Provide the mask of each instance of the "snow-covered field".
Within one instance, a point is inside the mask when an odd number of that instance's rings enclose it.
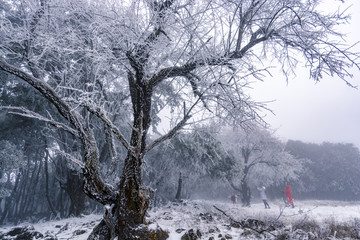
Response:
[[[245,237],[241,237],[244,230],[240,228],[229,227],[230,223],[229,219],[240,221],[248,218],[262,220],[268,222],[278,220],[290,228],[294,224],[299,222],[312,220],[321,225],[332,223],[339,223],[360,224],[360,202],[315,201],[302,201],[296,202],[296,208],[284,207],[283,203],[279,201],[275,202],[270,202],[271,209],[265,209],[262,202],[255,203],[250,207],[242,207],[238,204],[210,201],[193,201],[184,203],[187,205],[174,203],[159,209],[153,209],[150,213],[151,218],[156,222],[152,225],[158,225],[162,228],[170,231],[170,239],[180,239],[186,230],[193,229],[199,229],[202,234],[201,239],[208,239],[212,237],[219,239],[218,235],[227,236],[231,236],[235,239],[245,239]],[[218,210],[215,207],[225,212],[228,217]]]
[[[265,209],[262,202],[254,202],[251,207],[242,207],[238,204],[233,204],[229,202],[194,200],[181,203],[171,203],[160,208],[154,208],[149,211],[149,216],[147,219],[151,228],[160,227],[169,232],[169,240],[180,240],[183,235],[191,229],[203,239],[242,239],[274,238],[285,231],[290,231],[294,224],[301,222],[310,221],[316,223],[321,226],[332,224],[346,223],[356,231],[360,231],[360,202],[317,201],[296,201],[296,208],[284,208],[282,201],[270,202],[271,209]],[[31,224],[34,228],[45,236],[53,236],[57,239],[73,239],[82,240],[87,238],[93,227],[101,220],[101,215],[92,214],[79,218],[72,218]],[[238,222],[245,219],[254,219],[261,220],[267,223],[278,222],[277,219],[284,224],[281,231],[273,231],[263,235],[255,234],[244,234],[246,230],[231,223],[230,218]],[[7,232],[15,226],[0,227],[0,232]],[[306,235],[306,237],[299,237],[299,239],[312,239],[310,235]],[[344,239],[342,238],[336,238],[336,231],[332,239]],[[30,224],[23,223],[18,226],[24,226]],[[250,229],[246,231],[254,231]]]

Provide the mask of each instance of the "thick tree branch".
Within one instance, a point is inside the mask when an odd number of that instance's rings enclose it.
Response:
[[[194,95],[200,98],[203,103],[204,107],[210,112],[212,112],[207,105],[207,104],[204,98],[202,93],[199,91],[197,82],[196,81],[196,80],[200,81],[200,78],[194,74],[188,73],[186,76],[189,81],[193,91]]]
[[[52,88],[51,86],[46,83],[46,82],[34,77],[22,70],[5,62],[1,57],[0,60],[0,69],[11,74],[16,76],[28,83],[33,87],[38,90],[41,94],[55,106],[60,114],[74,126],[77,131],[81,133],[82,136],[86,136],[85,135],[81,121],[81,116],[72,112],[71,112],[70,108]]]
[[[98,117],[110,130],[111,132],[115,134],[115,135],[127,150],[132,152],[132,154],[135,154],[134,149],[125,138],[121,133],[119,129],[112,123],[110,119],[108,119],[105,113],[99,108],[94,108],[88,105],[84,104],[83,104],[86,109],[91,113]]]
[[[271,34],[258,38],[257,37],[260,32],[260,29],[259,32],[254,33],[252,38],[250,42],[246,45],[239,51],[236,51],[229,54],[229,56],[221,56],[195,60],[186,64],[182,66],[175,66],[162,69],[152,76],[149,81],[149,85],[155,86],[159,83],[166,79],[174,77],[185,77],[189,75],[192,71],[199,67],[206,66],[206,65],[213,66],[227,66],[231,67],[231,60],[241,59],[245,54],[249,50],[256,45],[267,40],[271,35]]]
[[[182,66],[175,66],[161,69],[160,71],[152,76],[149,81],[149,84],[155,86],[159,83],[163,81],[165,79],[173,77],[182,76],[184,77],[196,68],[196,63],[189,63],[191,64],[186,64]]]
[[[154,24],[154,30],[149,34],[147,36],[143,43],[136,44],[132,50],[126,52],[126,55],[131,65],[136,72],[137,78],[139,80],[143,78],[144,72],[144,68],[148,62],[150,56],[150,52],[152,48],[151,45],[156,42],[160,35],[163,34],[169,38],[165,31],[163,29],[163,23],[165,19],[166,15],[166,11],[170,9],[174,1],[175,0],[168,0],[159,4],[156,0],[151,4],[155,17],[155,21],[151,24]]]
[[[103,204],[111,204],[115,201],[116,197],[114,189],[110,186],[104,183],[99,173],[98,164],[99,159],[97,146],[91,129],[86,128],[82,123],[82,117],[78,114],[70,110],[71,109],[51,87],[46,82],[34,77],[22,70],[7,63],[0,57],[0,70],[2,70],[18,77],[28,83],[37,90],[56,107],[59,113],[74,126],[83,145],[84,149],[84,154],[85,164],[83,168],[83,172],[85,177],[84,186],[84,190],[87,195],[92,198],[95,199]]]
[[[182,120],[172,129],[165,135],[156,140],[146,148],[145,153],[151,149],[158,145],[166,140],[167,140],[174,136],[179,130],[183,128],[183,127],[186,123],[192,116],[190,114],[191,112],[194,108],[200,101],[204,101],[203,96],[208,89],[212,87],[210,85],[210,87],[204,90],[205,91],[201,93],[197,90],[196,96],[198,97],[198,98],[192,106],[186,111],[185,106],[184,107],[184,116]],[[209,111],[211,110],[209,109],[208,109]]]
[[[153,141],[152,143],[148,145],[145,152],[147,152],[166,140],[167,140],[171,138],[181,129],[186,125],[186,123],[191,117],[190,115],[186,115],[179,123],[166,134]]]
[[[256,161],[256,160],[252,162],[247,166],[250,168],[256,165],[261,164],[266,164],[268,166],[276,166],[279,164],[275,163],[274,163],[267,161],[261,160],[263,161]]]

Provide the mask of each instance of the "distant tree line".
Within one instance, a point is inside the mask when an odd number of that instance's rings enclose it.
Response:
[[[179,181],[181,180],[182,188],[182,198],[189,198],[196,197],[212,199],[220,199],[229,198],[231,194],[237,194],[243,205],[248,206],[257,196],[256,186],[266,186],[268,196],[273,199],[278,199],[283,197],[286,184],[290,184],[295,199],[309,199],[354,201],[360,199],[360,153],[358,148],[352,144],[346,143],[327,143],[317,144],[291,140],[284,144],[266,130],[256,127],[250,130],[238,129],[222,129],[222,134],[216,133],[213,126],[197,128],[193,131],[178,135],[170,141],[159,146],[153,153],[149,154],[146,162],[145,179],[150,186],[155,189],[157,201],[170,201],[175,199],[178,192]],[[161,178],[158,174],[160,168],[163,172]]]
[[[286,148],[295,158],[308,159],[304,165],[305,170],[304,174],[301,174],[298,181],[290,181],[293,186],[294,195],[298,198],[305,199],[323,199],[346,200],[360,200],[360,153],[358,148],[352,144],[346,143],[333,143],[325,142],[321,144],[310,143],[306,143],[299,141],[289,140],[286,145]]]

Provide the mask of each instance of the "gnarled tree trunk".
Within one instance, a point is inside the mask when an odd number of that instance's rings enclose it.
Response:
[[[250,169],[253,165],[249,163],[250,156],[252,152],[252,150],[251,149],[247,147],[243,147],[242,150],[242,158],[243,156],[245,166],[243,172],[243,177],[241,181],[241,189],[242,199],[241,197],[242,205],[245,206],[250,206],[251,195],[251,191],[248,185],[248,177]]]
[[[129,153],[126,158],[120,183],[117,193],[116,198],[106,205],[106,208],[104,218],[88,238],[91,239],[112,239],[116,237],[119,239],[135,239],[140,237],[140,239],[150,239],[150,236],[160,235],[165,233],[149,231],[144,224],[146,212],[149,206],[150,199],[153,194],[150,190],[142,186],[141,171],[141,166],[142,160],[141,155],[137,157]]]
[[[243,206],[248,207],[250,206],[251,196],[251,191],[248,185],[246,180],[244,179],[242,179],[241,184],[241,201]]]
[[[143,77],[141,73],[141,69],[137,68],[136,74],[129,72],[128,78],[133,108],[133,116],[134,120],[132,128],[132,132],[130,142],[130,149],[125,159],[124,165],[119,185],[117,190],[115,199],[108,204],[103,220],[92,233],[89,238],[90,239],[111,239],[118,237],[118,239],[133,239],[137,238],[144,239],[150,239],[150,236],[159,235],[161,232],[151,232],[143,225],[146,212],[149,206],[150,199],[153,194],[150,190],[142,186],[142,171],[141,166],[143,161],[143,157],[146,151],[146,140],[147,132],[150,126],[150,114],[151,106],[152,86],[143,81]]]

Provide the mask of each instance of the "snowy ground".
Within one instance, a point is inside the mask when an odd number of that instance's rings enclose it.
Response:
[[[247,218],[256,219],[270,222],[278,219],[289,228],[295,223],[304,220],[312,220],[320,225],[332,223],[344,223],[355,224],[360,223],[360,202],[315,201],[296,201],[296,208],[283,208],[283,202],[270,202],[271,209],[265,209],[262,202],[253,203],[251,207],[242,207],[238,204],[233,204],[228,202],[206,201],[195,200],[197,201],[187,201],[183,203],[172,203],[160,208],[154,208],[150,210],[148,220],[152,229],[158,226],[169,232],[169,240],[180,240],[184,234],[191,229],[201,231],[201,239],[220,239],[224,237],[235,239],[245,239],[243,229],[230,226],[230,218],[236,221],[240,221]],[[92,214],[79,218],[72,218],[32,224],[37,232],[41,232],[43,235],[54,236],[58,239],[71,239],[82,240],[87,238],[93,227],[101,220],[101,215]],[[7,232],[15,226],[0,227],[0,232]],[[247,238],[248,239],[254,239],[254,235]],[[30,225],[24,223],[18,226]]]
[[[159,225],[161,228],[166,229],[170,232],[170,239],[176,240],[181,238],[185,231],[191,229],[200,229],[202,233],[202,239],[208,239],[212,237],[219,239],[219,233],[223,236],[230,235],[235,239],[239,239],[244,230],[237,228],[229,227],[229,219],[230,216],[233,220],[240,221],[248,218],[262,220],[269,222],[277,220],[289,226],[303,220],[313,220],[320,225],[330,223],[342,223],[347,222],[351,223],[360,222],[360,202],[346,202],[324,201],[302,201],[296,202],[296,208],[284,207],[283,203],[279,201],[275,202],[270,202],[271,209],[265,209],[262,202],[255,203],[250,207],[242,207],[238,204],[210,201],[193,201],[187,203],[187,206],[180,205],[173,203],[164,208],[154,209],[150,212],[151,218],[157,222],[152,225]],[[221,212],[214,207],[215,206],[222,210],[229,216],[228,218]],[[211,215],[213,220],[206,218]],[[185,230],[180,232],[183,228]]]
[[[36,229],[34,230],[41,233],[45,236],[55,236],[59,240],[71,239],[82,240],[86,240],[88,236],[91,232],[94,227],[99,223],[102,217],[101,215],[92,214],[79,218],[69,218],[60,220],[56,220],[41,222],[35,224],[25,223],[20,224],[16,226],[12,226],[0,227],[0,232],[7,232],[15,227],[26,226],[32,225]]]

